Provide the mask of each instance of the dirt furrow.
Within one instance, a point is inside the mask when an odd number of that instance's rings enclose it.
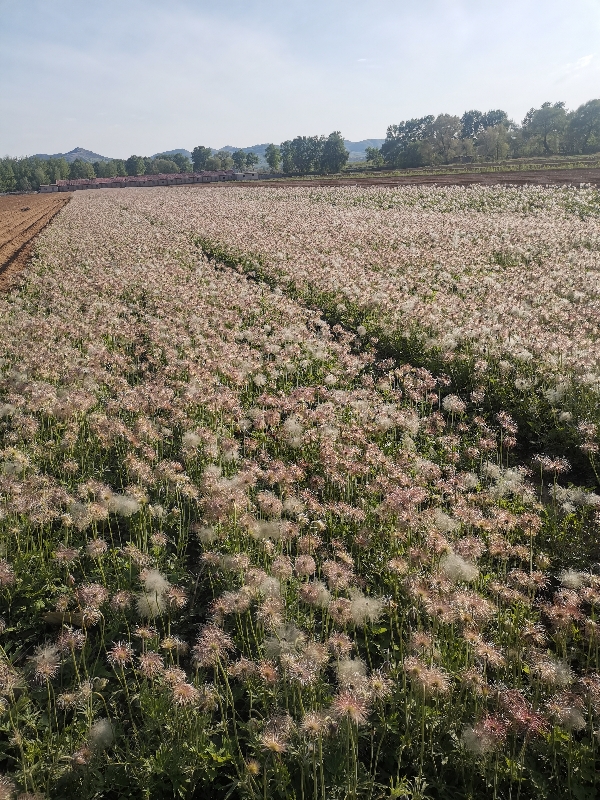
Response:
[[[66,194],[59,197],[39,195],[0,196],[0,292],[8,289],[18,274],[25,266],[33,248],[34,239],[71,198],[72,194]]]

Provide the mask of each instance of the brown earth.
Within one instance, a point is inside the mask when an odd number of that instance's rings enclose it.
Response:
[[[40,194],[0,196],[0,291],[8,289],[16,277],[24,268],[31,254],[35,237],[69,201],[72,195],[67,192],[59,196]]]
[[[428,185],[447,186],[456,185],[465,186],[477,184],[486,185],[510,184],[515,185],[577,185],[584,183],[600,187],[600,168],[582,168],[580,169],[543,169],[506,171],[474,172],[439,174],[417,174],[401,176],[326,178],[256,181],[251,181],[252,185],[277,187],[278,186],[302,186],[307,187],[330,186],[388,186],[395,187],[407,185]],[[243,182],[246,187],[251,182]]]

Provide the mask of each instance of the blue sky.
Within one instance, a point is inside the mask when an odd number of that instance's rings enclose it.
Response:
[[[429,113],[461,113],[466,109],[502,108],[519,121],[531,106],[563,99],[570,109],[600,94],[600,0],[371,0],[217,0],[0,0],[0,154],[20,155],[68,151],[77,145],[114,158],[200,144],[243,146],[338,130],[348,139],[383,138],[388,124]]]

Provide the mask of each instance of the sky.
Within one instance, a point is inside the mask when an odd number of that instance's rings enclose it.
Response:
[[[243,147],[339,130],[347,140],[385,137],[387,125],[422,115],[502,108],[516,121],[542,102],[563,100],[570,109],[600,95],[600,0],[306,0],[0,0],[0,155],[67,152],[77,146],[117,159],[198,145]]]

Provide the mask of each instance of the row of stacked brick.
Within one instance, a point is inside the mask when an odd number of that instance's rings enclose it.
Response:
[[[236,180],[256,180],[259,176],[259,172],[236,172],[232,170],[225,171],[209,171],[193,173],[162,174],[86,179],[58,180],[53,184],[39,186],[42,193],[52,192],[67,192],[84,189],[118,188],[162,186],[192,184]]]

